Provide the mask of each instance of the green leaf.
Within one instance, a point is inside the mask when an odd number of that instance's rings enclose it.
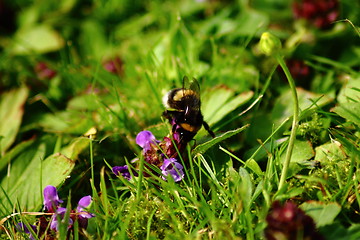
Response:
[[[35,140],[31,140],[23,142],[22,142],[18,144],[4,155],[1,159],[0,157],[0,171],[11,161],[15,159],[18,155],[22,153],[26,153],[29,147],[32,147],[33,144]],[[33,149],[35,148],[31,148]]]
[[[43,114],[37,122],[40,126],[44,128],[45,131],[52,132],[56,132],[76,134],[83,134],[92,127],[94,124],[91,118],[91,115],[82,113],[78,111],[67,110],[62,112],[57,112],[54,114]]]
[[[341,206],[338,204],[334,202],[325,204],[321,202],[311,201],[310,202],[306,202],[301,205],[300,204],[300,208],[306,212],[306,214],[307,214],[313,218],[315,222],[317,227],[319,227],[327,225],[333,223],[334,220],[341,210]]]
[[[347,120],[354,123],[360,127],[360,101],[358,102],[350,102],[342,103],[338,106],[335,107],[332,111],[336,113]],[[360,96],[360,93],[358,93],[359,94]]]
[[[337,100],[340,104],[352,102],[350,103],[359,102],[360,102],[360,78],[356,78],[358,79],[352,79],[347,82],[341,89],[337,97]]]
[[[85,137],[81,137],[74,139],[70,144],[62,149],[61,150],[60,152],[65,156],[71,159],[76,159],[78,155],[88,147],[91,140],[89,138]]]
[[[319,161],[319,162],[327,164],[330,161],[340,161],[346,158],[348,158],[347,157],[340,143],[336,141],[328,143],[322,145],[315,148],[316,155],[315,156],[315,161]]]
[[[294,146],[290,162],[289,170],[287,175],[287,179],[293,176],[304,168],[308,166],[310,162],[308,160],[314,157],[315,153],[310,142],[308,141],[295,140]],[[280,159],[282,163],[284,163],[286,154],[285,150],[282,154]]]
[[[253,97],[254,93],[251,91],[242,93],[238,95],[234,96],[234,90],[227,88],[224,86],[219,86],[204,94],[204,99],[205,99],[204,103],[202,107],[202,112],[206,121],[210,126],[218,122],[222,119],[227,115],[235,110],[235,109],[249,101]]]
[[[21,209],[25,209],[29,211],[35,211],[41,208],[42,202],[42,189],[48,185],[58,186],[68,177],[75,165],[74,161],[60,154],[54,154],[43,160],[36,155],[34,157],[24,169],[20,169],[20,165],[17,169],[12,168],[10,171],[10,176],[2,181],[1,185],[9,198],[10,202],[6,201],[4,195],[0,192],[0,199],[10,211],[18,202]],[[15,179],[12,179],[12,173],[14,171],[20,176]],[[43,151],[40,147],[39,152]],[[13,184],[9,184],[10,180]]]
[[[58,50],[63,47],[64,41],[60,35],[54,30],[49,26],[45,24],[41,25],[38,25],[31,28],[29,27],[20,29],[16,34],[15,38],[16,40],[14,46],[9,50],[14,54],[24,55],[36,53],[41,54],[50,52]]]
[[[245,167],[246,167],[250,168],[253,172],[259,176],[262,176],[264,174],[257,162],[253,159],[250,159],[246,161]]]
[[[291,158],[291,162],[294,163],[303,163],[310,159],[314,157],[315,154],[311,144],[309,141],[295,140],[293,151]],[[284,152],[281,156],[281,160],[282,164],[285,160],[285,157],[286,153]]]
[[[321,234],[325,236],[327,240],[356,240],[360,239],[360,224],[354,224],[350,226],[347,230],[344,226],[337,222],[330,225],[327,225],[319,229]]]
[[[28,95],[28,89],[25,87],[13,90],[1,94],[0,99],[0,150],[2,156],[15,140],[17,134],[21,123],[24,111],[24,105],[27,99]]]
[[[42,201],[42,191],[44,187],[48,185],[59,186],[70,174],[76,163],[71,159],[76,159],[79,154],[89,145],[89,139],[82,137],[76,139],[68,145],[60,149],[60,153],[53,154],[45,159],[46,145],[43,139],[30,145],[25,141],[19,149],[15,148],[14,152],[10,152],[4,157],[9,158],[13,157],[11,166],[6,177],[3,178],[0,185],[5,192],[0,192],[0,202],[4,203],[7,209],[10,211],[18,201],[21,208],[26,209],[30,211],[37,210],[41,207]],[[14,154],[20,150],[24,150],[20,154],[16,155]],[[10,202],[6,200],[6,196],[9,197]]]
[[[214,138],[205,143],[199,145],[192,151],[192,155],[194,156],[198,154],[202,154],[204,153],[210,148],[216,144],[241,132],[249,126],[250,125],[246,125],[242,127],[237,129],[226,132],[220,136]]]
[[[249,209],[252,202],[251,201],[253,190],[253,184],[251,180],[250,174],[247,172],[245,168],[240,167],[239,170],[239,174],[241,178],[240,191],[245,208]]]
[[[292,101],[293,103],[292,95],[290,89],[281,95],[275,102],[275,107],[273,108],[272,115],[275,127],[279,126],[284,120],[293,115],[293,106]],[[307,110],[314,109],[318,106],[324,106],[332,101],[332,99],[326,95],[316,94],[297,87],[297,90],[299,105],[301,111]]]

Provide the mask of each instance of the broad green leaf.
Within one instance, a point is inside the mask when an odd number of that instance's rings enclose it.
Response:
[[[349,80],[349,82],[342,87],[337,97],[337,100],[340,104],[341,105],[344,103],[349,103],[360,102],[360,81],[360,77],[358,78]]]
[[[332,111],[336,113],[347,120],[356,124],[360,127],[360,100],[357,102],[347,102],[342,103],[338,106],[335,107]],[[357,93],[360,95],[360,92]]]
[[[76,96],[70,100],[69,101],[67,107],[67,109],[76,110],[84,110],[91,111],[99,109],[102,106],[99,102],[98,96],[94,94],[86,94],[82,95]]]
[[[28,141],[22,142],[18,144],[4,155],[1,159],[0,157],[0,171],[11,161],[15,159],[18,155],[25,153],[28,149],[28,148],[32,146],[34,142],[34,140],[30,140]]]
[[[218,122],[230,113],[240,106],[246,103],[252,98],[254,93],[251,91],[242,93],[238,95],[234,96],[234,90],[227,88],[223,86],[219,86],[209,91],[208,93],[204,94],[204,99],[206,99],[202,107],[202,112],[206,121],[210,126]]]
[[[310,159],[314,157],[315,154],[311,144],[309,141],[295,140],[294,145],[294,146],[291,158],[291,162],[300,164],[305,162]],[[286,153],[284,150],[284,152],[281,156],[281,161],[282,163],[285,161],[285,157]]]
[[[275,126],[279,126],[284,120],[293,115],[293,103],[292,94],[290,90],[288,90],[281,95],[275,102],[275,106],[272,112],[272,116]],[[298,99],[299,103],[300,110],[303,111],[307,109],[314,109],[318,106],[323,106],[331,102],[332,98],[328,97],[327,95],[323,95],[310,92],[300,88],[297,88]]]
[[[89,138],[85,137],[81,137],[74,139],[70,144],[62,149],[61,150],[60,152],[65,156],[71,159],[76,159],[78,155],[88,147],[91,140]]]
[[[5,190],[11,202],[6,201],[4,196],[2,194],[0,200],[11,210],[18,202],[21,209],[30,211],[34,211],[40,209],[42,202],[42,189],[48,185],[58,186],[68,177],[75,165],[74,161],[60,154],[54,154],[44,160],[34,157],[27,167],[11,186],[7,186],[6,181],[1,184]],[[12,177],[10,172],[10,178]]]
[[[250,125],[246,125],[242,127],[234,130],[228,131],[221,135],[210,140],[209,141],[199,145],[192,151],[192,155],[194,156],[198,154],[202,154],[204,153],[210,148],[216,144],[241,132],[249,126]]]
[[[352,224],[349,228],[345,228],[341,223],[337,222],[334,223],[320,228],[320,233],[322,233],[324,237],[325,235],[327,240],[356,240],[360,239],[360,224]]]
[[[322,145],[315,148],[316,155],[315,156],[315,161],[318,161],[322,163],[326,163],[328,161],[333,161],[342,160],[346,158],[348,158],[347,157],[339,142],[330,142],[332,143],[327,143]]]
[[[253,184],[251,180],[250,174],[246,171],[246,169],[241,167],[240,169],[239,167],[239,174],[241,178],[240,188],[243,202],[245,207],[248,208],[250,208],[252,195],[253,191]]]
[[[52,132],[56,132],[76,134],[83,134],[92,127],[94,124],[92,120],[91,115],[75,111],[68,110],[63,112],[58,112],[54,114],[46,114],[42,115],[40,119],[36,123],[41,126],[45,131]]]
[[[247,167],[249,168],[255,173],[259,176],[262,176],[264,174],[257,162],[253,159],[249,159],[248,161],[247,159],[245,166],[243,167]]]
[[[11,161],[11,165],[8,173],[6,177],[2,179],[1,186],[5,191],[11,202],[7,201],[4,193],[0,191],[0,199],[10,211],[17,202],[18,200],[22,209],[33,210],[39,209],[42,203],[42,190],[45,186],[50,185],[59,186],[70,174],[75,164],[75,162],[71,159],[76,159],[79,154],[89,145],[89,138],[81,137],[61,149],[59,153],[54,154],[48,157],[44,161],[46,149],[46,144],[42,141],[29,145],[22,147],[23,151],[13,159]],[[13,152],[12,156],[15,156]]]
[[[310,164],[309,160],[314,157],[315,153],[310,142],[308,141],[295,140],[293,151],[291,157],[291,159],[289,169],[287,176],[289,178],[293,176],[305,167]],[[284,151],[280,159],[282,163],[285,161],[286,151]]]
[[[281,200],[290,199],[300,195],[304,192],[304,188],[297,187],[293,187],[286,191],[281,192],[280,194],[276,194],[275,200]]]
[[[47,157],[45,156],[46,148],[46,144],[43,142],[36,142],[28,148],[24,149],[24,151],[13,159],[11,159],[10,166],[8,170],[7,176],[2,179],[1,185],[5,190],[10,189],[16,186],[20,179],[22,178],[26,179],[26,176],[32,174],[32,169],[36,167],[33,166],[38,164]]]
[[[321,202],[309,201],[311,202],[306,202],[301,205],[300,208],[306,212],[306,214],[307,214],[313,218],[315,222],[317,227],[325,226],[325,225],[333,223],[334,220],[341,210],[341,206],[335,202],[326,204]]]
[[[28,95],[28,90],[25,86],[21,88],[12,90],[8,92],[1,94],[0,99],[0,123],[1,121],[0,128],[0,153],[2,156],[11,145],[14,141],[19,129],[22,119],[24,111],[24,105],[27,99]]]
[[[23,28],[18,31],[15,36],[15,44],[10,51],[15,54],[29,54],[36,53],[40,54],[58,50],[63,47],[64,41],[60,35],[53,29],[49,25],[43,24],[44,25],[39,25],[31,27]]]

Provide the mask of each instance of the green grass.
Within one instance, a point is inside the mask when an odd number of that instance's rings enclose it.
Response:
[[[42,217],[51,218],[43,212],[42,190],[48,185],[56,186],[65,208],[74,209],[82,196],[91,195],[93,199],[90,211],[96,214],[85,232],[76,224],[70,234],[65,223],[60,228],[57,238],[64,239],[265,239],[266,219],[274,201],[293,201],[313,219],[319,232],[329,239],[358,239],[360,202],[359,186],[360,126],[360,91],[359,4],[349,0],[342,1],[338,20],[348,19],[352,22],[338,21],[325,30],[316,29],[311,24],[294,19],[288,1],[177,1],[172,3],[160,1],[57,1],[3,1],[10,25],[0,29],[0,238],[29,239],[28,235],[17,231],[15,225],[19,222],[32,225]],[[213,139],[202,128],[178,161],[183,164],[185,176],[181,182],[159,178],[160,169],[144,163],[141,149],[135,142],[136,134],[148,129],[160,140],[169,135],[172,127],[162,117],[162,96],[174,87],[182,87],[183,76],[197,79],[201,87],[202,113],[217,137]],[[279,55],[266,56],[260,52],[259,40],[263,32],[271,32],[283,42]],[[295,63],[290,64],[285,76],[278,65],[284,69],[286,60],[299,59],[311,70],[304,78],[294,73]],[[126,164],[140,175],[129,180],[113,175],[110,167]],[[104,68],[105,61],[120,58],[118,72],[109,72]],[[56,72],[55,76],[42,76],[36,67],[39,62],[45,62],[48,68]],[[287,81],[290,77],[294,79],[291,89]],[[299,111],[292,105],[297,99]]]

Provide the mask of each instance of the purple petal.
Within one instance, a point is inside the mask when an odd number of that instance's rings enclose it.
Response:
[[[53,215],[51,219],[50,228],[51,230],[58,231],[59,228],[57,219],[56,215]]]
[[[80,211],[82,211],[82,209],[86,208],[92,203],[92,199],[90,195],[86,196],[83,197],[79,200],[77,209]]]
[[[56,187],[52,186],[53,185],[49,185],[45,187],[43,193],[44,199],[44,203],[43,203],[46,210],[47,210],[50,212],[54,212],[54,206],[55,208],[59,206],[59,204],[63,202],[64,201],[60,200],[58,196]]]
[[[154,143],[158,142],[153,134],[149,131],[142,131],[137,135],[136,139],[136,143],[146,151],[150,150],[151,148],[151,144],[156,144]]]
[[[130,180],[131,180],[132,177],[129,170],[127,165],[123,165],[125,166],[116,166],[112,168],[112,172],[117,176],[119,176],[121,174],[125,179]],[[137,174],[138,173],[134,172],[134,176],[137,176]]]
[[[62,219],[60,220],[63,221],[64,216],[67,210],[66,208],[61,207],[57,209],[55,213],[52,217],[50,225],[50,229],[55,230],[53,231],[58,231],[59,229],[59,224],[58,219]],[[68,229],[73,225],[73,221],[70,217],[69,219],[68,225]]]
[[[89,212],[85,211],[85,207],[86,209],[92,202],[91,196],[89,195],[90,196],[86,196],[82,198],[81,198],[78,204],[76,211],[81,214],[79,214],[79,218],[90,218],[95,217],[95,215]]]
[[[175,158],[171,158],[169,159],[165,159],[163,164],[160,168],[162,171],[163,177],[161,177],[165,180],[166,180],[166,176],[171,175],[175,182],[181,181],[184,177],[183,167],[180,163],[179,164]]]

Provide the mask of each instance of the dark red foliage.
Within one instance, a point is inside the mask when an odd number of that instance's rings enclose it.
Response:
[[[109,72],[114,74],[121,75],[122,75],[124,71],[123,67],[124,64],[121,58],[117,56],[111,59],[106,60],[103,64],[104,69]]]
[[[330,27],[332,23],[336,20],[339,15],[339,4],[337,0],[302,0],[298,1],[295,1],[293,5],[293,11],[295,18],[302,18],[307,20],[315,26],[320,29],[325,29]]]
[[[307,66],[303,60],[295,59],[288,59],[290,60],[286,60],[286,64],[289,70],[291,75],[295,81],[296,85],[296,86],[306,88],[304,89],[309,89],[309,88],[311,84],[312,74],[312,70],[308,65]],[[286,82],[288,81],[287,80],[286,76],[281,67],[278,67],[278,71],[280,75],[281,79],[282,79]]]
[[[35,65],[35,70],[36,74],[39,79],[51,79],[56,76],[57,72],[49,67],[47,63],[43,62],[38,62],[36,66]]]
[[[268,225],[265,230],[265,235],[266,239],[270,240],[287,239],[297,239],[318,240],[322,240],[324,239],[316,230],[315,224],[313,220],[310,216],[306,215],[295,203],[289,201],[282,205],[277,201],[272,204],[272,209],[268,215],[267,214],[266,220]]]
[[[286,62],[286,63],[293,78],[300,81],[308,78],[311,72],[310,67],[303,62],[305,61],[292,59],[287,61]]]

